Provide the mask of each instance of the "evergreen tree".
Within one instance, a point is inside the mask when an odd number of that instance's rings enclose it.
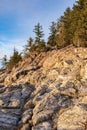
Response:
[[[51,46],[56,46],[57,44],[56,40],[57,32],[57,27],[55,22],[52,22],[50,28],[49,27],[50,31],[50,35],[49,35],[47,44]]]
[[[5,68],[8,62],[7,61],[7,56],[5,54],[4,57],[2,59],[2,67]]]
[[[33,45],[33,39],[30,37],[28,41],[27,42],[27,43],[24,47],[24,52],[26,53],[30,51]]]
[[[56,39],[57,41],[57,48],[61,48],[65,46],[65,31],[63,19],[63,16],[60,16],[62,17],[58,20],[57,25],[57,32],[58,30]]]
[[[78,0],[77,2],[76,0],[76,4],[73,6],[72,10],[69,8],[65,9],[67,10],[65,11],[63,16],[61,16],[58,22],[58,28],[57,41],[57,45],[62,47],[66,46],[70,44],[75,44],[73,45],[80,47],[78,46],[87,47],[87,0]]]
[[[74,4],[72,9],[68,8],[65,10],[64,15],[59,18],[57,22],[52,22],[52,23],[49,29],[50,29],[50,32],[47,43],[48,46],[47,46],[49,50],[49,44],[53,49],[54,47],[61,48],[67,46],[71,44],[72,44],[78,47],[80,46],[83,47],[87,47],[87,0],[77,0],[75,4]],[[32,41],[30,38],[30,44],[29,42],[27,47],[26,45],[26,49],[31,51],[35,51],[39,52],[46,49],[45,43],[43,39],[43,34],[44,36],[42,27],[39,22],[34,28],[35,37],[34,44],[31,45]]]
[[[34,46],[35,50],[38,52],[45,51],[45,43],[43,39],[44,34],[43,33],[43,29],[41,25],[40,24],[39,22],[35,27],[34,30],[33,30],[36,36],[35,38],[35,42],[33,46]]]
[[[80,0],[76,2],[78,3],[74,6],[73,11],[74,15],[76,15],[77,12],[78,16],[76,27],[75,25],[74,25],[76,29],[75,28],[74,38],[73,36],[73,41],[74,45],[79,46],[87,47],[87,1],[85,0]],[[75,12],[76,10],[76,13]],[[75,19],[74,20],[75,22]]]
[[[17,50],[14,48],[14,51],[12,56],[11,56],[9,61],[8,62],[7,67],[8,69],[12,69],[15,65],[17,65],[18,62],[22,59],[21,54],[19,54]]]
[[[44,35],[43,32],[42,26],[41,26],[39,22],[36,26],[35,24],[35,26],[34,30],[33,30],[36,36],[35,39],[35,44],[38,45],[42,42],[42,39]]]
[[[71,9],[69,8],[68,7],[64,13],[64,16],[61,16],[58,22],[57,27],[58,29],[57,42],[58,47],[63,47],[68,45],[72,43],[72,36],[71,25],[72,21],[71,14]]]

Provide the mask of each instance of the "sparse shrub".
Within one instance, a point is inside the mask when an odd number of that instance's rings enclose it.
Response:
[[[80,74],[77,74],[76,76],[76,80],[81,81],[82,78]]]
[[[2,67],[3,68],[5,68],[8,62],[7,57],[5,54],[3,58],[2,59],[2,63],[1,61]]]
[[[7,69],[9,69],[9,70],[13,68],[13,67],[17,65],[18,62],[22,59],[21,54],[20,55],[16,49],[15,48],[13,54],[10,58],[10,59],[7,64]]]

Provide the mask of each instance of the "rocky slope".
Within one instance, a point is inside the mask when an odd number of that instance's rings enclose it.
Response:
[[[36,55],[26,57],[23,61],[19,63],[18,67],[13,68],[11,72],[7,72],[6,70],[1,71],[0,74],[0,130],[87,130],[87,49],[85,48],[76,48],[72,46],[69,46],[65,48],[60,50],[54,50],[42,53],[37,56],[34,56]]]

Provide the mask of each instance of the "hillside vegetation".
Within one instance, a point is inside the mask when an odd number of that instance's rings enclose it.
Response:
[[[44,51],[45,52],[49,50],[56,49],[60,49],[72,44],[73,45],[77,47],[87,47],[87,0],[79,0],[73,5],[72,9],[68,8],[66,10],[64,13],[64,15],[60,17],[57,21],[53,21],[50,26],[49,28],[50,30],[50,34],[49,34],[47,42],[45,42],[43,35],[44,37],[43,27],[39,24],[41,23],[37,23],[37,25],[35,25],[33,32],[35,33],[35,37],[34,40],[31,36],[24,47],[24,51],[20,54],[19,54],[16,49],[15,51],[17,53],[13,53],[13,54],[8,62],[7,61],[5,55],[3,58],[4,61],[2,61],[4,68],[5,66],[9,69],[10,69],[18,63],[21,59],[21,54],[24,53],[22,54],[26,55],[33,52],[36,53],[37,56],[39,53]]]

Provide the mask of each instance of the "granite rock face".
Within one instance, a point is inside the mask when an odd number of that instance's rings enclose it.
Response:
[[[37,56],[32,55],[33,60],[29,57],[25,58],[22,62],[19,63],[18,67],[13,68],[11,72],[7,72],[6,70],[1,71],[0,74],[0,130],[87,130],[87,49],[85,48],[75,48],[72,46],[70,46],[60,50],[56,50],[45,52],[43,52]]]

